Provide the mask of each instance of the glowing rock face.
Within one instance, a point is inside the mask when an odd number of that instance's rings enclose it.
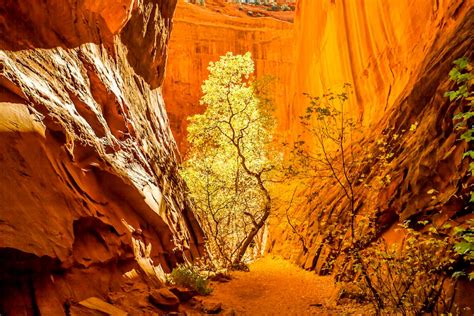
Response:
[[[334,89],[346,82],[353,84],[355,94],[351,103],[352,113],[367,125],[376,124],[414,81],[413,75],[424,62],[426,54],[433,45],[441,45],[444,36],[456,26],[457,15],[473,5],[473,1],[345,1],[323,0],[318,1],[302,0],[298,4],[295,22],[297,37],[297,52],[296,69],[291,83],[292,107],[289,116],[296,117],[302,113],[308,101],[301,94],[306,92],[316,96],[322,94],[329,88]]]
[[[303,114],[308,104],[303,92],[316,96],[323,94],[328,88],[334,89],[346,82],[353,84],[354,94],[350,101],[351,111],[364,125],[364,148],[375,148],[377,138],[390,137],[393,141],[393,156],[389,164],[373,163],[364,172],[370,175],[360,184],[356,184],[358,215],[376,214],[375,226],[378,238],[382,236],[390,243],[399,242],[402,237],[395,229],[399,223],[409,219],[427,218],[438,224],[450,218],[466,219],[468,186],[473,179],[468,172],[468,160],[461,158],[467,147],[466,142],[459,142],[459,133],[453,129],[453,115],[461,109],[459,103],[451,103],[442,95],[454,86],[448,76],[453,61],[462,56],[472,56],[472,31],[474,27],[474,1],[453,0],[449,1],[378,1],[300,0],[295,20],[296,38],[296,64],[291,83],[291,106],[285,117],[290,117],[289,135],[297,135],[302,129],[293,119]],[[310,249],[303,251],[298,237],[285,222],[285,214],[277,215],[271,225],[270,251],[292,259],[308,269],[323,273],[339,272],[346,262],[338,253],[336,240],[330,245],[323,241],[324,223],[338,223],[338,214],[347,215],[348,203],[336,181],[318,180],[312,189],[318,195],[309,206],[296,209],[292,213],[298,226],[298,231]],[[389,175],[390,181],[377,190],[365,189],[363,185],[373,186],[379,178]],[[472,306],[472,297],[459,299]],[[440,193],[434,198],[428,194],[433,189]],[[327,262],[334,263],[328,271]],[[472,286],[466,292],[472,293]]]

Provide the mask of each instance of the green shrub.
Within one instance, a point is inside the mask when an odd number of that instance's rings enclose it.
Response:
[[[460,109],[453,118],[455,131],[460,134],[460,140],[469,143],[462,159],[468,159],[469,163],[469,173],[466,178],[467,181],[463,180],[462,187],[468,188],[461,193],[468,203],[474,203],[474,185],[469,183],[469,177],[474,176],[474,152],[472,145],[474,141],[474,91],[473,87],[474,71],[474,65],[466,56],[453,61],[454,66],[449,73],[450,80],[455,83],[454,89],[445,93],[445,97],[449,98],[450,102],[458,102]],[[456,277],[467,276],[470,280],[474,280],[474,271],[471,270],[474,263],[474,219],[467,221],[467,225],[455,227],[456,241],[453,249],[462,256],[464,263],[472,267],[470,269],[456,272]],[[467,192],[468,196],[462,193]]]
[[[368,301],[372,303],[377,310],[389,313],[408,315],[406,314],[420,315],[426,313],[440,314],[455,311],[456,307],[453,301],[453,290],[450,282],[453,272],[453,267],[460,257],[453,249],[454,237],[449,234],[450,225],[445,225],[443,229],[435,227],[431,225],[426,227],[423,232],[408,228],[408,222],[403,225],[405,237],[401,244],[396,244],[389,246],[382,241],[378,241],[373,247],[363,250],[361,254],[362,261],[354,267],[357,273],[363,268],[370,279],[370,284],[361,278],[357,284]],[[419,224],[426,224],[426,222],[419,222]],[[375,292],[377,296],[377,301],[374,296]]]
[[[474,281],[474,273],[473,269],[474,261],[474,219],[472,219],[467,221],[467,227],[463,227],[459,226],[454,228],[455,236],[456,240],[455,241],[454,248],[455,252],[460,255],[467,268],[455,272],[453,276],[457,278],[460,277],[467,277],[470,281]]]
[[[461,133],[460,139],[470,144],[474,141],[474,91],[473,86],[474,68],[469,59],[465,57],[463,57],[454,61],[454,66],[449,73],[450,80],[455,83],[455,90],[447,91],[444,95],[449,98],[450,102],[459,102],[461,106],[461,111],[456,114],[453,118],[455,123],[454,130]],[[474,173],[474,150],[469,149],[463,154],[463,159],[469,159],[469,172],[473,177]],[[471,184],[469,192],[469,203],[474,203],[474,189]],[[467,148],[472,148],[472,144],[470,147]]]
[[[202,295],[207,295],[212,292],[212,288],[209,287],[209,280],[198,271],[194,266],[184,265],[179,265],[171,272],[170,276],[170,280],[173,284],[191,289],[197,292]]]

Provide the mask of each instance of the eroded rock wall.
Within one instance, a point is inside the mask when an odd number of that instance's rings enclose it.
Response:
[[[255,62],[257,78],[272,78],[269,88],[274,98],[277,117],[284,118],[289,100],[289,91],[294,52],[293,47],[293,27],[291,23],[269,18],[251,18],[244,15],[231,5],[218,9],[209,9],[179,1],[177,7],[171,39],[169,52],[172,57],[169,61],[167,68],[163,91],[172,130],[183,154],[187,146],[186,139],[187,117],[197,113],[202,113],[205,108],[199,104],[199,100],[202,95],[201,88],[202,83],[208,76],[207,68],[210,61],[217,61],[219,57],[229,52],[236,54],[242,54],[250,51]],[[282,130],[288,125],[288,120],[281,120]],[[231,17],[232,12],[237,15]]]
[[[459,104],[450,102],[442,95],[454,87],[447,77],[453,61],[462,56],[473,57],[474,1],[319,1],[301,0],[299,4],[296,20],[298,52],[292,90],[294,100],[288,116],[295,118],[303,113],[308,103],[302,92],[308,92],[315,96],[321,95],[329,88],[334,89],[346,82],[353,84],[354,94],[350,102],[351,110],[364,125],[364,137],[356,142],[354,146],[375,149],[377,139],[389,139],[389,151],[394,154],[385,164],[377,160],[360,171],[368,176],[360,183],[355,184],[357,214],[361,216],[369,214],[376,216],[375,229],[377,238],[383,236],[390,242],[399,242],[402,236],[395,231],[397,224],[408,219],[415,223],[422,219],[440,226],[449,219],[458,224],[472,216],[472,209],[468,202],[468,188],[473,182],[473,177],[468,174],[468,161],[461,158],[467,146],[453,129],[453,116],[459,109]],[[317,180],[304,198],[309,204],[294,208],[291,214],[298,233],[294,234],[283,213],[274,217],[270,241],[270,251],[292,259],[304,267],[322,274],[342,271],[351,265],[344,258],[344,240],[326,239],[328,226],[337,222],[348,223],[349,202],[335,181]],[[297,123],[290,126],[294,136],[301,131]],[[306,242],[307,252],[302,248],[301,237]],[[472,293],[472,287],[464,293]],[[389,179],[382,184],[380,179]],[[473,302],[470,297],[464,302]]]
[[[134,258],[130,226],[134,227],[133,238],[152,245],[151,258],[167,272],[177,263],[198,258],[202,253],[203,235],[184,192],[184,183],[176,174],[177,147],[170,130],[161,91],[167,53],[167,47],[176,1],[170,0],[77,1],[37,0],[27,2],[8,0],[0,4],[0,164],[0,314],[57,315],[70,313],[77,302],[94,296],[131,311],[135,309],[158,312],[138,299],[127,302],[128,292],[145,294],[148,286],[132,284],[122,274],[133,269],[140,270]]]
[[[328,89],[336,89],[346,83],[352,84],[355,95],[350,100],[353,113],[367,126],[375,126],[397,102],[400,96],[418,80],[417,74],[434,45],[452,45],[446,42],[449,36],[462,20],[467,8],[472,7],[472,1],[433,1],[429,0],[417,1],[334,1],[330,0],[312,1],[299,1],[295,24],[297,40],[296,68],[291,83],[291,94],[293,99],[290,115],[296,117],[302,114],[308,102],[302,93],[308,93],[315,96],[321,95]]]

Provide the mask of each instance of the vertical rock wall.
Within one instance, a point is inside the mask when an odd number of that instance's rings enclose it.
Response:
[[[176,174],[177,147],[170,131],[161,91],[167,53],[167,46],[176,0],[75,1],[43,0],[23,1],[5,0],[0,5],[0,186],[0,315],[57,315],[70,313],[79,301],[92,297],[97,297],[133,311],[140,304],[147,305],[138,299],[127,302],[125,292],[144,293],[148,289],[126,281],[122,274],[133,269],[140,270],[134,258],[130,225],[134,228],[133,237],[152,246],[151,257],[155,264],[161,264],[167,272],[178,262],[195,259],[202,254],[203,234],[193,214],[192,206],[186,198],[184,182]]]
[[[296,66],[292,82],[291,95],[293,99],[290,115],[295,118],[306,109],[307,99],[301,94],[305,92],[315,96],[323,94],[328,88],[334,89],[347,82],[352,84],[355,94],[351,102],[353,113],[368,126],[374,126],[385,116],[401,95],[418,80],[416,76],[434,45],[446,45],[447,36],[459,25],[467,9],[473,5],[471,1],[428,0],[416,1],[403,0],[399,1],[337,1],[331,0],[309,1],[301,0],[298,5],[295,22],[297,41]]]
[[[467,147],[453,128],[453,116],[459,109],[459,104],[450,102],[442,95],[454,87],[447,77],[454,60],[463,56],[473,57],[474,1],[321,1],[301,0],[299,4],[296,20],[297,38],[297,57],[292,89],[293,101],[288,116],[296,119],[308,107],[308,100],[301,94],[306,91],[315,96],[321,95],[329,88],[334,89],[346,82],[353,84],[354,94],[350,102],[351,110],[364,125],[364,138],[356,141],[355,145],[375,150],[377,139],[388,139],[392,156],[386,165],[376,161],[362,170],[367,176],[362,183],[355,183],[356,209],[359,215],[373,214],[376,219],[374,228],[378,237],[384,236],[390,243],[402,240],[395,229],[399,223],[409,219],[414,223],[425,220],[440,226],[447,222],[460,224],[472,217],[472,207],[468,201],[469,186],[473,185],[474,177],[468,173],[468,161],[461,158]],[[293,232],[284,215],[273,217],[270,251],[292,259],[304,267],[322,274],[342,271],[351,266],[344,258],[344,240],[324,241],[325,225],[348,222],[349,218],[349,202],[336,182],[319,180],[312,186],[310,203],[294,209],[291,214],[297,226],[298,235]],[[301,129],[295,120],[289,127],[296,136]],[[472,306],[472,297],[459,298]],[[300,238],[305,240],[308,250],[304,252]],[[380,178],[391,179],[380,186]],[[472,285],[464,293],[472,293]],[[429,191],[437,192],[434,198]]]

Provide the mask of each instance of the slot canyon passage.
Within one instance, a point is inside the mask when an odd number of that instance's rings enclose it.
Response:
[[[203,315],[474,315],[474,91],[474,0],[300,0],[296,1],[154,0],[1,0],[0,13],[0,315]]]

